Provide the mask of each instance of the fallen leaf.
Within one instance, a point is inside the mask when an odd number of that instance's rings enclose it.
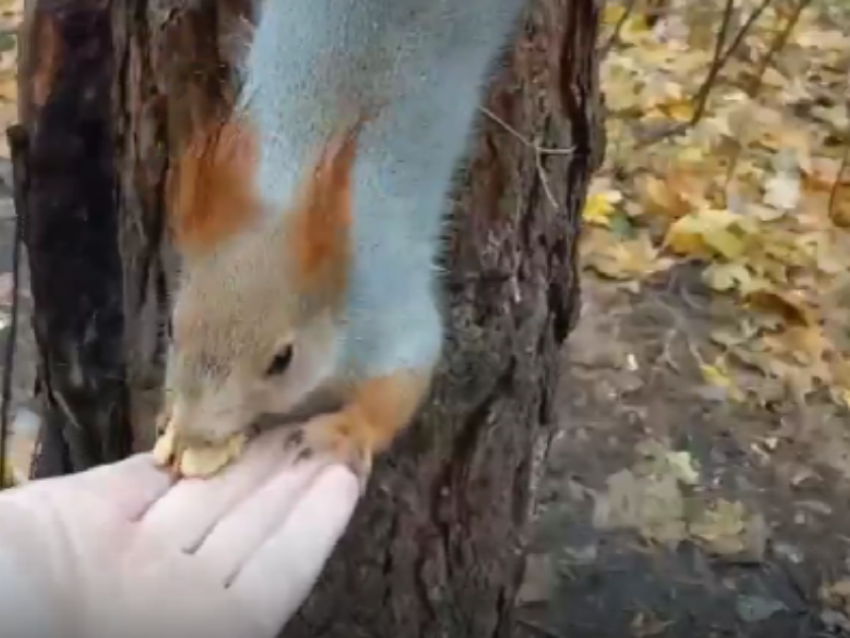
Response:
[[[764,621],[776,614],[785,611],[789,611],[788,607],[779,600],[752,595],[739,595],[736,601],[736,611],[738,616],[743,622],[750,623],[756,623]]]
[[[708,286],[717,291],[731,291],[736,290],[745,295],[764,287],[762,281],[756,278],[753,273],[746,264],[740,262],[724,263],[713,262],[703,272],[703,279]]]
[[[664,241],[665,246],[678,253],[692,256],[709,257],[717,253],[730,261],[743,253],[745,245],[740,232],[739,218],[727,211],[709,209],[690,214],[674,222],[669,229]]]
[[[764,203],[779,210],[786,211],[794,210],[799,204],[801,197],[801,186],[799,177],[786,174],[778,174],[769,179],[765,186]]]
[[[746,547],[743,536],[746,530],[744,506],[739,502],[731,502],[724,499],[719,499],[712,509],[707,509],[701,512],[699,516],[688,524],[688,532],[694,537],[700,540],[705,547],[711,551],[721,555],[736,554],[742,552]]]
[[[762,312],[778,314],[786,322],[801,325],[813,325],[816,321],[816,316],[803,295],[796,291],[786,291],[759,289],[747,295],[746,300],[749,306]]]
[[[583,213],[583,220],[588,223],[602,226],[609,227],[611,223],[610,219],[615,210],[615,204],[622,199],[622,194],[615,191],[606,191],[592,194],[588,196]]]
[[[601,529],[631,528],[639,531],[644,538],[655,542],[676,544],[686,537],[686,526],[684,520],[684,501],[676,479],[671,475],[663,477],[637,477],[627,468],[609,477],[606,492],[597,496],[593,516],[594,525]]]
[[[667,268],[672,264],[672,260],[660,257],[658,249],[654,247],[647,233],[638,234],[635,238],[623,240],[603,231],[597,232],[591,227],[582,234],[581,248],[584,265],[607,277],[619,280],[640,279]]]

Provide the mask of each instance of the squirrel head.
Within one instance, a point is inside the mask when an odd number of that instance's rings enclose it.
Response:
[[[173,335],[166,368],[166,389],[172,428],[186,439],[215,442],[250,427],[262,414],[286,413],[335,375],[340,337],[340,311],[345,297],[350,258],[350,174],[353,167],[356,137],[349,132],[330,141],[305,179],[291,209],[277,211],[260,201],[251,190],[256,155],[254,142],[243,126],[229,125],[216,133],[216,142],[201,153],[191,148],[178,166],[176,204],[172,217],[176,241],[184,259],[184,270],[173,304]]]

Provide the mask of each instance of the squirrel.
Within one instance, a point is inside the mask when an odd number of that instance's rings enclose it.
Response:
[[[467,151],[486,81],[519,22],[526,0],[264,0],[238,73],[238,99],[226,121],[199,131],[181,151],[176,165],[169,217],[175,244],[183,263],[173,303],[172,336],[167,355],[164,406],[159,423],[172,431],[175,449],[218,444],[248,431],[265,415],[288,415],[323,393],[339,400],[332,411],[315,414],[293,429],[291,441],[303,454],[328,453],[366,475],[373,461],[413,419],[428,393],[442,352],[444,336],[438,264],[455,172]]]

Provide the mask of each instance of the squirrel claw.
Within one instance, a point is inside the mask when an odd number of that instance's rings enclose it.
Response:
[[[350,468],[364,483],[370,474],[372,467],[372,451],[368,441],[359,435],[360,430],[345,411],[315,417],[295,428],[285,443],[287,449],[297,449],[295,463],[306,460],[316,455],[326,454]]]

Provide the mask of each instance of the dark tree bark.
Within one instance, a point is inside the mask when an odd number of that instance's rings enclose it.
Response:
[[[72,3],[52,0],[27,3],[27,15],[22,29],[20,117],[27,133],[26,158],[14,158],[27,169],[22,200],[26,203],[24,236],[29,258],[34,309],[33,327],[40,354],[38,381],[45,419],[32,472],[34,476],[55,475],[121,459],[131,451],[124,367],[121,261],[116,240],[120,222],[115,208],[116,158],[112,130],[114,61],[108,0],[76,0]]]
[[[602,144],[598,119],[595,40],[598,13],[595,0],[539,0],[529,5],[525,29],[492,87],[464,187],[458,190],[454,232],[448,246],[449,342],[433,398],[416,423],[378,463],[368,493],[313,596],[284,632],[287,637],[505,636],[510,633],[514,592],[521,572],[526,528],[533,511],[535,488],[551,432],[559,347],[572,327],[579,306],[575,237],[589,177],[599,162]],[[151,416],[159,402],[168,289],[174,264],[164,223],[170,155],[195,127],[229,107],[228,77],[239,43],[231,36],[248,14],[249,0],[223,0],[189,3],[170,0],[37,0],[24,28],[27,45],[22,84],[22,117],[31,138],[28,241],[35,298],[36,327],[42,357],[41,388],[51,424],[36,471],[42,475],[78,470],[126,455],[132,431],[137,449],[151,444]],[[536,148],[572,147],[572,153],[539,153]]]

